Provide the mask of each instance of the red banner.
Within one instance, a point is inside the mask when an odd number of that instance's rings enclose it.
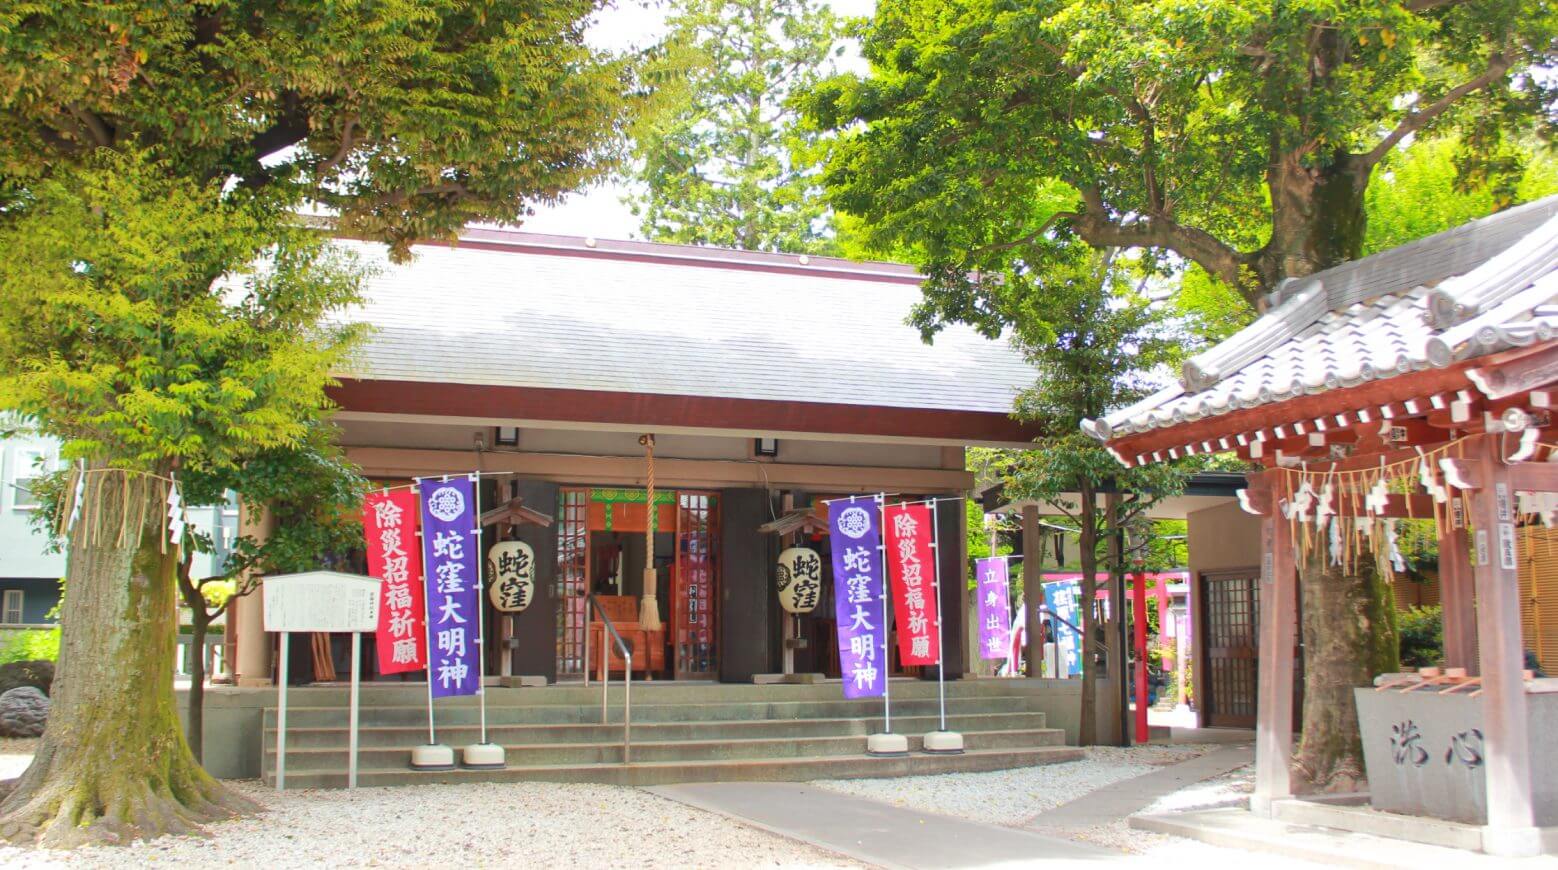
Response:
[[[903,665],[936,665],[940,661],[937,627],[938,609],[933,582],[934,555],[931,543],[933,532],[930,509],[925,503],[887,506],[884,511],[885,549],[892,583],[895,626],[898,638],[900,660]]]
[[[379,673],[386,674],[423,670],[427,667],[424,595],[419,544],[417,540],[418,516],[417,495],[408,488],[368,494],[364,499],[363,516],[369,574],[381,580],[380,608],[376,640]]]

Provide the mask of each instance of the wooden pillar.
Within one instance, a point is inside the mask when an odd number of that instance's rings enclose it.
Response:
[[[1258,484],[1267,488],[1266,513],[1262,520],[1261,543],[1262,556],[1259,601],[1258,698],[1256,736],[1256,782],[1250,805],[1253,812],[1270,816],[1273,802],[1292,795],[1290,765],[1293,749],[1294,655],[1298,615],[1296,594],[1297,582],[1294,547],[1289,520],[1282,515],[1278,492],[1274,491],[1275,476],[1268,472]],[[1252,489],[1258,486],[1252,474]]]
[[[237,612],[229,614],[229,631],[237,632],[232,670],[236,686],[266,686],[272,684],[271,669],[271,655],[272,643],[263,626],[263,589],[257,588],[233,604]],[[253,509],[246,505],[240,505],[239,534],[261,542],[269,538],[275,519],[265,508]]]
[[[1477,636],[1473,588],[1473,572],[1466,540],[1466,497],[1458,494],[1451,499],[1448,528],[1439,540],[1439,577],[1446,667],[1467,667],[1469,675],[1478,673],[1476,652]]]
[[[1038,611],[1044,602],[1041,578],[1042,556],[1038,509],[1036,503],[1023,506],[1021,513],[1023,550],[1022,569],[1022,582],[1024,605],[1024,622],[1028,644],[1025,653],[1026,672],[1028,677],[1040,676],[1043,657],[1044,639]]]
[[[1474,529],[1476,561],[1475,578],[1477,632],[1482,680],[1483,730],[1488,819],[1483,836],[1484,851],[1508,858],[1540,854],[1541,838],[1534,822],[1531,744],[1523,672],[1523,649],[1518,585],[1514,493],[1507,467],[1495,453],[1496,441],[1487,436],[1478,442],[1479,456],[1473,459],[1478,488],[1472,492],[1470,520]]]

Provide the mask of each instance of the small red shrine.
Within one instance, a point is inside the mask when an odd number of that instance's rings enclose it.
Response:
[[[1298,619],[1296,559],[1319,548],[1334,565],[1364,553],[1389,553],[1397,518],[1432,519],[1438,539],[1446,666],[1419,674],[1384,675],[1357,693],[1374,808],[1480,825],[1482,850],[1508,856],[1537,854],[1558,830],[1558,771],[1537,742],[1558,714],[1558,680],[1534,679],[1524,668],[1524,649],[1516,565],[1529,530],[1558,521],[1558,427],[1553,416],[1558,394],[1558,196],[1506,211],[1408,245],[1286,283],[1269,297],[1263,316],[1234,336],[1185,363],[1181,380],[1130,407],[1083,425],[1127,467],[1205,453],[1233,452],[1259,467],[1240,496],[1244,509],[1262,517],[1256,791],[1250,809],[1271,816],[1294,794],[1288,767],[1293,753],[1295,647]]]

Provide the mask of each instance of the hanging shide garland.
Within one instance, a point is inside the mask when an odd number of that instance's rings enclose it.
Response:
[[[176,478],[132,469],[106,468],[88,469],[79,464],[70,470],[59,498],[61,503],[55,514],[55,534],[66,538],[78,524],[85,524],[84,540],[94,547],[110,537],[116,546],[125,546],[132,531],[145,529],[151,504],[160,505],[155,521],[158,525],[161,552],[166,553],[170,543],[177,549],[182,543],[186,523],[181,493]],[[116,477],[120,479],[120,507],[117,512],[104,510],[103,491]],[[132,524],[132,504],[138,504]]]
[[[1432,504],[1426,516],[1414,516],[1412,498],[1404,499],[1408,519],[1432,520],[1437,540],[1451,533],[1466,534],[1470,527],[1469,517],[1454,514],[1465,509],[1458,488],[1447,478],[1439,460],[1464,457],[1466,436],[1428,450],[1419,449],[1414,456],[1369,468],[1339,469],[1331,462],[1328,467],[1280,467],[1279,498],[1283,517],[1288,520],[1295,547],[1306,559],[1316,546],[1327,548],[1327,563],[1355,572],[1360,554],[1371,554],[1384,574],[1387,561],[1401,572],[1406,566],[1396,547],[1396,518],[1385,516],[1391,496],[1430,495]],[[1558,493],[1520,494],[1520,512],[1551,527],[1558,524]],[[1558,461],[1558,445],[1538,443],[1535,448],[1546,451],[1545,461]]]

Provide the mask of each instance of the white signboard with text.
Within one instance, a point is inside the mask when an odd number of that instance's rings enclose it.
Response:
[[[329,571],[317,571],[268,577],[263,580],[264,630],[279,632],[371,632],[377,630],[380,581],[375,578]]]
[[[361,633],[377,631],[381,580],[370,577],[325,570],[267,577],[262,582],[264,629],[280,633],[276,752],[276,787],[279,792],[285,788],[287,695],[289,668],[289,634],[293,632],[314,633],[351,632],[351,674],[349,732],[348,788],[355,788],[357,779],[358,729],[360,699]]]

